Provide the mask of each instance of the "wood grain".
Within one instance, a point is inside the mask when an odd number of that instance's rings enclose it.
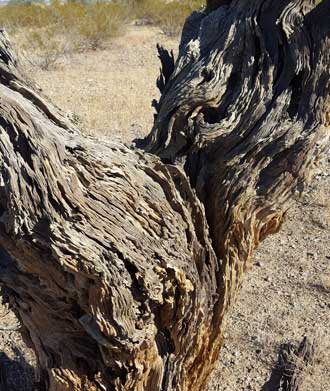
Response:
[[[83,136],[25,75],[12,51],[6,34],[2,31],[0,38],[0,244],[7,255],[0,260],[0,279],[22,324],[22,331],[35,348],[39,362],[41,384],[51,391],[77,390],[154,391],[203,391],[219,354],[227,314],[239,288],[255,248],[267,235],[278,230],[294,193],[303,190],[314,163],[329,141],[329,0],[317,4],[313,1],[253,1],[237,0],[225,5],[218,3],[192,15],[185,24],[178,58],[174,64],[172,56],[159,48],[163,69],[158,85],[162,91],[161,99],[153,105],[157,110],[154,127],[144,144],[145,151],[112,142]]]

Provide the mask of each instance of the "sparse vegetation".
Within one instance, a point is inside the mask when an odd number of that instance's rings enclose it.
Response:
[[[55,1],[49,5],[39,4],[10,4],[0,8],[0,24],[9,31],[19,49],[24,53],[29,53],[28,57],[31,63],[47,70],[62,58],[76,51],[101,48],[107,40],[119,33],[125,24],[126,15],[124,7],[118,4],[108,3],[85,4],[81,3],[62,3]]]
[[[0,26],[6,28],[13,38],[19,50],[23,53],[28,53],[29,62],[43,69],[48,69],[55,65],[58,61],[71,54],[78,51],[93,50],[104,48],[109,40],[123,31],[128,22],[135,21],[140,24],[150,24],[159,26],[167,36],[178,35],[185,19],[193,10],[201,7],[204,2],[203,0],[168,1],[164,0],[132,0],[128,1],[120,0],[109,2],[69,2],[63,3],[56,0],[47,5],[39,1],[27,3],[23,1],[12,1],[6,6],[0,7]]]
[[[182,1],[176,0],[172,1],[160,0],[137,0],[132,2],[133,14],[138,22],[156,25],[160,27],[166,35],[173,36],[178,35],[181,31],[184,22],[188,15],[190,15],[193,10],[201,8],[205,4],[205,0],[190,0]]]

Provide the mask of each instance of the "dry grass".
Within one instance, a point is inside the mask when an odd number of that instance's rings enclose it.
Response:
[[[28,59],[34,65],[46,70],[51,69],[63,59],[77,52],[100,49],[104,49],[112,38],[121,34],[129,22],[135,21],[140,24],[151,24],[155,26],[159,26],[166,35],[171,36],[178,35],[187,16],[195,9],[199,8],[205,2],[201,0],[168,1],[164,0],[120,0],[108,2],[85,4],[77,2],[63,3],[56,0],[49,5],[35,4],[26,5],[22,4],[0,7],[0,26],[5,27],[14,39],[15,44],[21,52],[28,53]]]
[[[91,8],[78,4],[55,4],[47,7],[36,5],[26,6],[4,7],[0,8],[0,23],[7,28],[14,41],[15,45],[22,54],[26,56],[32,64],[46,70],[51,68],[60,61],[76,52],[88,49],[98,49],[109,39],[119,34],[124,25],[124,15],[120,7],[116,7],[112,4],[97,4]]]
[[[35,4],[29,5],[21,5],[0,7],[0,25],[8,30],[19,50],[23,53],[28,53],[29,62],[43,69],[49,69],[64,58],[77,52],[102,48],[109,39],[120,34],[124,28],[127,18],[125,8],[118,4],[110,3],[98,3],[91,5],[86,5],[79,3],[64,3],[54,2],[48,6]]]
[[[151,106],[152,98],[158,98],[158,92],[155,81],[159,72],[159,61],[156,53],[156,44],[159,42],[171,49],[176,49],[177,41],[166,36],[157,28],[145,26],[129,26],[124,36],[120,36],[112,40],[108,49],[90,52],[77,53],[66,62],[55,68],[48,71],[33,68],[33,76],[52,99],[67,112],[73,113],[75,118],[86,133],[114,138],[120,138],[128,142],[135,137],[142,137],[149,131],[152,125],[154,110]]]
[[[176,36],[180,33],[185,20],[192,12],[192,11],[200,8],[205,5],[205,0],[186,0],[182,1],[176,0],[172,1],[160,0],[138,0],[132,2],[132,15],[139,21],[143,23],[159,26],[166,35],[171,36]]]

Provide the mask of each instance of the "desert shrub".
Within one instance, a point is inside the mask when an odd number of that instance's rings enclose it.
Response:
[[[34,3],[30,5],[10,3],[8,6],[0,7],[0,24],[8,30],[13,41],[20,52],[30,63],[43,69],[49,69],[61,58],[69,51],[69,42],[61,36],[60,32],[62,31],[60,20],[56,11],[56,7],[52,6],[39,5]],[[24,56],[25,52],[28,55]]]
[[[49,5],[41,4],[12,3],[0,8],[0,25],[8,30],[21,50],[29,53],[31,62],[44,69],[48,69],[58,62],[61,58],[76,51],[81,51],[91,49],[97,49],[105,45],[108,40],[119,33],[125,24],[127,12],[122,5],[114,3],[98,3],[86,4],[79,2],[62,3],[56,0]]]
[[[140,23],[151,24],[159,26],[167,36],[174,36],[179,34],[186,18],[190,15],[193,10],[201,8],[205,4],[205,0],[175,0],[171,1],[167,0],[131,0],[130,4],[133,10],[132,13]]]
[[[95,50],[102,47],[106,41],[122,32],[125,16],[124,8],[116,4],[97,3],[97,4],[84,7],[84,11],[80,18],[81,22],[77,24],[77,35],[80,40],[80,49],[91,49]]]
[[[27,30],[23,33],[30,38],[28,40],[24,39],[20,40],[16,38],[16,42],[20,49],[21,53],[30,64],[43,70],[49,70],[62,59],[70,54],[74,51],[73,42],[67,40],[65,36],[61,36],[54,25],[50,25],[42,28]]]
[[[58,0],[54,0],[49,4],[42,3],[42,0],[29,0],[29,4],[21,0],[11,0],[7,6],[0,7],[0,26],[7,29],[20,49],[26,52],[30,62],[44,69],[48,69],[55,65],[60,59],[77,51],[94,50],[104,47],[110,38],[119,34],[128,21],[137,20],[158,26],[169,36],[177,35],[180,31],[186,17],[190,14],[192,10],[198,8],[204,4],[204,0],[176,0],[172,1],[164,0],[114,0],[110,2],[95,2],[91,0],[72,1],[64,3]]]

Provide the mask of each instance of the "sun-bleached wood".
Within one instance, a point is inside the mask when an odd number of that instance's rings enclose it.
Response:
[[[157,112],[153,129],[144,142],[144,150],[85,136],[59,111],[25,75],[12,51],[5,33],[0,34],[0,243],[3,254],[0,263],[0,280],[22,324],[22,331],[38,355],[40,381],[51,391],[113,390],[118,391],[204,391],[221,347],[226,315],[236,295],[255,248],[267,235],[278,230],[294,193],[302,191],[314,162],[324,151],[329,140],[329,75],[330,51],[328,1],[237,1],[210,1],[206,9],[194,13],[185,23],[177,61],[161,47],[162,72],[157,84],[162,92],[160,102],[153,102]]]

